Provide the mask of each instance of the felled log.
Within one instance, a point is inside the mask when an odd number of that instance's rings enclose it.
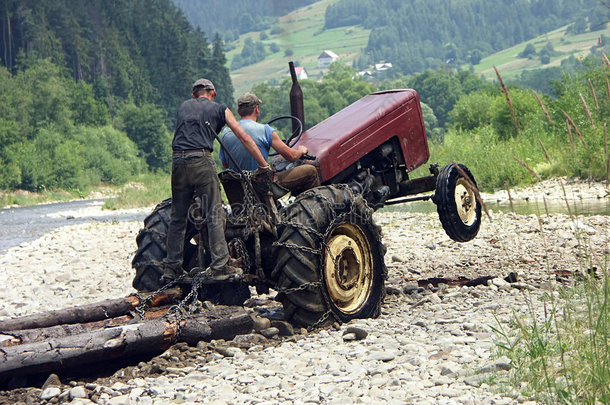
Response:
[[[252,319],[242,307],[217,307],[203,313],[192,315],[182,319],[179,326],[171,316],[152,320],[100,329],[96,329],[75,335],[68,335],[43,341],[0,348],[0,381],[16,376],[43,373],[121,358],[147,354],[153,355],[162,352],[175,342],[180,341],[193,345],[202,340],[207,341],[214,339],[231,339],[239,334],[249,333],[254,325]]]
[[[140,297],[133,295],[122,298],[105,300],[100,302],[57,310],[4,320],[0,320],[0,331],[3,332],[26,329],[44,328],[56,325],[74,324],[97,321],[125,315],[141,304]],[[181,289],[177,289],[168,290],[152,298],[151,306],[155,307],[172,301],[181,296]]]
[[[113,318],[84,323],[58,325],[42,328],[16,330],[4,332],[0,332],[0,348],[58,338],[65,336],[89,332],[95,329],[124,325],[134,321],[134,314],[129,314]],[[167,313],[168,307],[164,308],[145,312],[144,317],[145,320],[157,319],[163,316]]]

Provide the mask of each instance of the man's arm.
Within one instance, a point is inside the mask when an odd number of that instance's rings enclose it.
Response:
[[[300,145],[295,148],[291,148],[282,141],[277,133],[278,132],[273,131],[272,136],[272,147],[283,157],[288,161],[293,162],[309,151],[304,145]]]
[[[225,111],[225,119],[228,126],[241,142],[246,149],[255,160],[258,163],[259,167],[269,167],[268,162],[265,160],[253,139],[247,133],[239,124],[235,118],[233,114],[228,107]]]

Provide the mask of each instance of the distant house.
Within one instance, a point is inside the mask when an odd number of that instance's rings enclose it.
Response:
[[[392,63],[378,63],[380,64],[375,64],[375,70],[378,71],[384,71],[389,69],[392,68]]]
[[[322,69],[324,68],[328,68],[332,63],[338,59],[338,55],[337,55],[333,52],[329,50],[326,50],[322,52],[322,53],[318,58],[318,68]]]
[[[295,74],[296,72],[297,79],[301,80],[306,79],[308,78],[308,74],[305,68],[306,67],[295,67]]]

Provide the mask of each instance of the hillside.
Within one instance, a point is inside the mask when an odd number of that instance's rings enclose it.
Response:
[[[305,66],[310,78],[320,78],[325,71],[317,68],[317,57],[325,50],[329,49],[337,54],[340,61],[351,65],[358,55],[366,45],[370,31],[357,26],[328,29],[324,30],[324,15],[328,6],[337,0],[323,0],[287,14],[279,18],[278,22],[279,32],[273,33],[271,29],[262,31],[256,31],[240,36],[238,40],[228,44],[227,59],[227,66],[230,66],[235,57],[241,53],[246,40],[261,41],[267,46],[273,43],[278,45],[280,51],[267,55],[263,61],[231,71],[231,75],[236,95],[240,94],[251,89],[254,84],[267,81],[278,82],[284,79],[288,74],[288,61],[293,60],[297,66]],[[261,33],[267,36],[266,40],[261,40]]]
[[[262,82],[277,83],[287,76],[287,61],[293,60],[306,68],[310,78],[319,79],[325,71],[317,68],[317,58],[323,50],[328,49],[338,54],[340,62],[367,70],[373,70],[372,64],[383,60],[371,60],[370,53],[363,55],[371,45],[371,29],[362,28],[368,24],[363,21],[357,25],[344,25],[348,18],[329,25],[329,9],[346,3],[341,0],[322,0],[282,16],[273,28],[261,31],[250,32],[226,44],[228,67],[242,52],[246,42],[262,45],[267,53],[262,61],[243,67],[231,69],[231,75],[237,95],[249,90],[254,84]],[[585,28],[574,29],[574,24],[569,24],[491,54],[494,45],[490,42],[487,46],[479,40],[480,49],[487,49],[488,56],[479,51],[480,58],[466,55],[466,50],[453,47],[459,57],[447,66],[469,69],[482,74],[486,79],[495,80],[495,75],[491,66],[497,65],[508,78],[518,78],[522,71],[557,66],[564,60],[572,56],[579,58],[588,55],[600,37],[607,37],[610,33],[610,28],[593,32],[575,33]],[[543,64],[538,57],[522,58],[517,55],[529,44],[533,44],[539,53],[549,41],[555,49],[549,55],[548,63]],[[429,58],[425,64],[420,60],[421,70],[426,67],[435,69],[446,64],[437,57],[432,65]],[[529,29],[524,33],[522,28],[515,27],[523,35],[531,35],[535,30]],[[395,65],[390,75],[398,73],[399,66]],[[275,54],[268,51],[273,46],[277,46]],[[565,21],[570,21],[569,17],[563,16]],[[403,44],[405,50],[411,45]],[[358,10],[354,10],[352,15],[357,15]],[[552,24],[546,20],[545,26]],[[329,26],[341,25],[333,28]]]
[[[533,39],[508,48],[483,58],[479,64],[473,66],[474,72],[480,74],[488,80],[496,80],[496,75],[492,66],[496,66],[505,79],[514,79],[520,76],[522,72],[545,68],[556,67],[560,66],[561,62],[573,56],[578,59],[588,56],[593,51],[597,50],[600,38],[605,37],[607,41],[610,36],[610,26],[603,30],[578,34],[569,34],[567,25],[539,36]],[[519,56],[530,43],[539,53],[548,43],[552,44],[554,51],[550,56],[550,63],[543,64],[539,57],[525,58]],[[610,48],[610,44],[604,43],[604,48],[607,53]]]

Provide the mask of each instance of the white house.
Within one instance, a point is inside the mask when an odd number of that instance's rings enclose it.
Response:
[[[308,74],[305,68],[306,67],[295,67],[295,74],[296,72],[297,79],[301,80],[306,79],[308,78]]]
[[[389,69],[392,68],[392,63],[378,63],[380,64],[375,64],[375,70],[378,71],[384,71]]]
[[[337,55],[333,52],[329,50],[326,50],[322,52],[322,53],[318,58],[318,68],[322,69],[324,68],[328,68],[328,66],[338,59],[338,55]]]

